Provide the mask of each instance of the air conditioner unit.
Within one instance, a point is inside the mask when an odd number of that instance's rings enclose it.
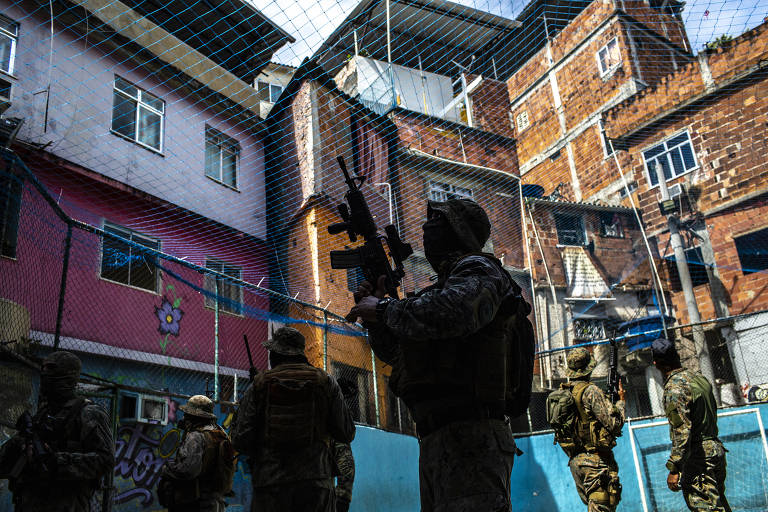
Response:
[[[128,392],[121,392],[119,408],[121,421],[143,423],[159,425],[167,425],[168,421],[168,400],[164,397],[154,395]]]
[[[668,190],[670,198],[675,198],[679,196],[683,193],[685,187],[681,184],[679,183],[668,187]]]

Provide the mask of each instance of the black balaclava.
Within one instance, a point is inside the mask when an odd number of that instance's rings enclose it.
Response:
[[[75,391],[81,371],[81,362],[78,357],[67,351],[58,351],[50,354],[43,361],[40,380],[40,394],[51,407],[63,406],[65,402],[75,397]]]
[[[442,214],[430,212],[431,218],[426,221],[422,227],[424,232],[423,237],[423,245],[426,258],[434,270],[439,273],[442,265],[446,262],[454,259],[459,256],[464,252],[457,238],[446,217]]]

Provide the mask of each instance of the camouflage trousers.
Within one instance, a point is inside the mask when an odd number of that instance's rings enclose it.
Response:
[[[490,420],[462,421],[448,424],[420,440],[420,455],[419,466],[421,505],[421,512],[511,512],[510,493],[510,479],[516,447],[510,427],[502,420]]]
[[[583,503],[588,506],[588,512],[614,512],[620,500],[621,494],[621,486],[618,475],[618,467],[611,451],[603,453],[580,453],[570,459],[569,465],[579,495]]]
[[[264,487],[257,487],[253,489],[251,512],[335,512],[335,495],[331,479],[323,480],[308,480]]]
[[[724,447],[719,441],[713,440],[704,442],[694,448],[683,468],[681,476],[681,487],[683,495],[689,510],[696,512],[700,511],[715,512],[730,512],[731,508],[725,496],[726,460]]]

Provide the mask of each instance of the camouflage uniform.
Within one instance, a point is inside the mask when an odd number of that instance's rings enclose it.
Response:
[[[337,512],[344,512],[348,511],[351,500],[355,475],[355,463],[350,444],[334,441],[333,446],[335,466],[335,472],[337,476],[337,480],[335,489],[336,505]]]
[[[390,384],[396,395],[402,397],[414,417],[420,439],[420,476],[421,508],[422,512],[510,511],[510,478],[516,446],[504,413],[504,404],[482,402],[476,395],[477,376],[488,354],[486,348],[504,334],[494,330],[493,325],[502,302],[516,288],[511,278],[492,257],[470,254],[480,251],[490,232],[490,222],[477,204],[464,200],[453,200],[445,203],[429,202],[429,209],[443,214],[452,229],[428,240],[430,219],[425,226],[425,254],[438,273],[438,282],[414,297],[399,300],[385,299],[380,302],[380,318],[378,322],[368,324],[371,347],[381,360],[393,366]],[[452,253],[451,240],[459,240],[462,246]]]
[[[680,484],[686,504],[691,511],[706,511],[729,512],[731,509],[725,496],[726,463],[725,448],[718,438],[717,415],[717,408],[711,385],[707,379],[699,373],[688,369],[678,368],[670,373],[665,382],[663,399],[664,409],[670,424],[670,436],[672,443],[672,450],[666,466],[671,473],[681,473],[681,480]]]
[[[164,485],[168,485],[171,496],[171,502],[168,506],[169,512],[223,512],[225,508],[224,494],[230,490],[232,485],[231,475],[227,475],[228,482],[221,481],[223,475],[214,475],[223,468],[216,467],[220,460],[215,439],[227,438],[226,434],[216,423],[216,417],[213,411],[213,402],[205,396],[197,395],[190,398],[187,404],[180,407],[185,413],[182,424],[184,435],[175,457],[163,466],[161,483],[158,484],[158,494]],[[234,453],[232,453],[232,465],[234,465]]]
[[[618,474],[618,467],[611,448],[597,448],[588,440],[586,449],[570,457],[569,465],[579,496],[590,512],[615,512],[621,496],[621,486]],[[621,400],[614,405],[606,397],[602,390],[592,383],[587,383],[582,395],[581,400],[585,415],[591,421],[595,421],[604,428],[610,439],[620,436],[625,419],[625,403]],[[595,366],[595,360],[585,348],[578,348],[571,351],[568,357],[568,369],[567,374],[571,379],[587,380]]]
[[[354,438],[354,424],[339,387],[335,379],[321,370],[304,363],[280,364],[269,370],[258,374],[242,399],[232,430],[232,439],[235,449],[249,457],[254,488],[251,511],[299,512],[330,511],[334,510],[334,465],[331,440],[349,444]],[[303,382],[313,379],[320,383],[319,392],[325,403],[319,403],[317,418],[325,418],[324,424],[315,426],[322,436],[313,438],[310,444],[298,448],[290,445],[282,446],[269,441],[267,409],[268,383],[271,378],[284,374],[300,375],[294,381],[298,387]],[[303,355],[304,337],[294,329],[282,328],[275,332],[273,339],[264,344],[269,350],[289,356]],[[284,347],[287,342],[296,343],[296,347]]]
[[[10,480],[16,512],[72,512],[89,511],[91,499],[96,489],[100,488],[101,480],[114,469],[114,444],[108,416],[102,407],[74,394],[80,371],[80,361],[72,354],[65,352],[54,352],[45,359],[41,382],[41,405],[33,419],[33,424],[40,433],[40,439],[51,447],[51,453],[42,460],[28,460],[18,478]],[[0,447],[0,478],[7,478],[15,463],[23,455],[25,440],[17,434]],[[58,369],[47,371],[46,365],[58,365]]]

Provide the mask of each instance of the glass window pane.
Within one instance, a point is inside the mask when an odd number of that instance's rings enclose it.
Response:
[[[658,160],[662,167],[666,182],[673,178],[673,176],[671,168],[669,162],[669,160],[666,155],[662,155]]]
[[[139,141],[149,146],[159,150],[161,142],[161,134],[162,116],[155,113],[141,106],[139,108]]]
[[[602,49],[599,53],[599,59],[601,67],[601,71],[603,72],[607,71],[608,67],[609,67],[608,60],[608,54],[607,49]]]
[[[692,148],[690,143],[680,146],[680,150],[682,155],[685,171],[690,170],[696,166]]]
[[[103,240],[101,270],[101,276],[106,279],[126,284],[129,284],[130,248],[126,243],[116,240],[110,237],[104,236]],[[105,231],[112,231],[105,227]],[[123,235],[122,232],[117,234]]]
[[[0,34],[0,69],[6,72],[10,73],[11,58],[13,49],[13,44],[14,42],[12,38],[5,34]]]
[[[669,152],[669,155],[672,163],[672,167],[675,176],[682,174],[686,171],[685,170],[679,148],[675,148]]]
[[[646,160],[648,160],[666,151],[665,145],[664,144],[660,144],[648,150],[643,153]]]
[[[127,97],[116,91],[113,94],[113,107],[112,130],[132,139],[136,138],[135,127],[136,102],[127,98]]]
[[[150,251],[146,251],[134,246],[132,252],[130,274],[130,285],[153,291],[156,290],[157,274],[156,257],[154,253]]]
[[[610,56],[610,66],[614,65],[620,61],[620,57],[619,48],[616,40],[614,38],[608,45],[608,49]]]
[[[270,97],[269,84],[264,82],[258,81],[257,84],[257,96],[260,101],[270,102]]]
[[[220,147],[214,143],[214,141],[207,137],[206,139],[205,156],[205,174],[217,180],[221,180],[220,157]]]
[[[18,23],[15,22],[9,19],[4,16],[0,15],[0,28],[14,35],[18,35]]]
[[[237,158],[236,154],[228,152],[222,152],[222,181],[229,186],[236,187]]]
[[[282,92],[283,88],[281,86],[271,85],[270,88],[270,102],[275,103],[278,101],[279,97]]]
[[[142,102],[157,110],[162,113],[164,110],[164,101],[142,90],[141,98]]]
[[[648,172],[651,186],[655,186],[658,185],[658,159],[653,159],[648,162]]]
[[[130,96],[136,99],[138,98],[138,89],[133,85],[119,77],[115,77],[115,88],[124,92]]]

